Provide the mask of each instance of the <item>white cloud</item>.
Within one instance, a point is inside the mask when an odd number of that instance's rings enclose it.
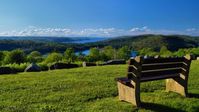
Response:
[[[185,30],[188,32],[196,31],[196,28],[189,28]]]
[[[147,26],[139,27],[134,27],[130,29],[126,29],[110,28],[88,28],[77,30],[66,28],[40,28],[32,26],[30,26],[22,30],[17,30],[0,32],[0,36],[69,36],[73,37],[78,36],[87,36],[100,37],[98,36],[105,37],[112,37],[126,35],[132,35],[151,34],[175,34],[194,35],[199,35],[199,30],[195,28],[190,28],[180,31],[169,30],[165,29],[161,29],[157,30],[148,28]]]
[[[131,29],[130,32],[147,32],[151,30],[146,26],[145,26],[140,28],[136,27]]]
[[[191,34],[189,35],[199,36],[199,29],[197,28],[188,28],[187,30],[186,28],[186,33]]]

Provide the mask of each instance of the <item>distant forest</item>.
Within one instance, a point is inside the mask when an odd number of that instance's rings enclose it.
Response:
[[[43,41],[30,40],[26,40],[2,39],[0,41],[0,49],[1,51],[17,49],[21,49],[28,53],[32,51],[38,51],[42,53],[43,54],[55,51],[63,52],[68,48],[72,48],[76,51],[81,51],[95,47],[100,48],[102,48],[106,46],[111,46],[114,48],[118,49],[124,46],[128,46],[131,50],[140,50],[144,48],[149,48],[153,50],[154,51],[160,51],[160,50],[162,46],[166,46],[170,51],[177,51],[178,49],[185,48],[193,48],[198,47],[199,43],[199,37],[188,36],[180,35],[141,35],[137,36],[124,36],[120,37],[112,38],[102,41],[90,43],[81,44],[71,43],[61,43],[60,38],[56,38],[60,40],[53,40],[53,38],[45,40],[45,38],[41,38],[44,39]],[[70,40],[69,37],[68,40]]]

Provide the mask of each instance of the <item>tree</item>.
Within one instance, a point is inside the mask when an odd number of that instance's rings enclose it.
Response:
[[[53,52],[54,53],[49,54],[45,60],[45,63],[52,63],[61,61],[63,59],[63,55],[61,53],[57,53]]]
[[[4,58],[5,56],[4,52],[0,51],[0,65],[4,64],[3,63]]]
[[[173,54],[176,56],[181,57],[186,55],[185,50],[183,49],[179,49],[178,51]]]
[[[145,56],[143,55],[148,55],[152,52],[154,51],[150,48],[144,48],[139,51],[139,55]]]
[[[36,51],[33,51],[27,56],[27,60],[30,62],[41,62],[42,60],[42,56],[40,52]]]
[[[105,47],[104,47],[102,52],[105,54],[108,60],[113,59],[115,59],[117,56],[115,49],[112,48],[112,46],[107,46]]]
[[[67,51],[64,52],[64,56],[68,63],[74,62],[76,58],[76,56],[73,48],[69,48],[65,50]]]
[[[118,58],[124,59],[127,60],[131,57],[131,52],[128,47],[129,46],[124,46],[118,50]]]
[[[110,60],[110,59],[104,52],[100,52],[100,60],[102,61],[106,61]]]
[[[77,56],[77,60],[80,61],[85,61],[85,54],[82,53],[84,52],[79,51],[81,52],[78,52]]]
[[[100,52],[98,48],[91,48],[88,56],[87,55],[88,61],[92,62],[101,60],[100,59]]]
[[[145,56],[145,55],[149,56],[153,56],[158,55],[158,53],[154,51],[152,50],[154,49],[148,48],[143,48],[143,49],[139,51],[139,55]]]
[[[199,48],[192,48],[190,51],[191,54],[195,55],[199,55]]]
[[[26,58],[24,51],[19,49],[15,49],[17,50],[13,50],[10,52],[6,53],[6,57],[4,58],[4,62],[7,64],[11,63],[15,63],[19,64],[25,62],[25,58]]]
[[[166,46],[162,46],[160,50],[160,56],[164,57],[171,56],[172,56],[172,52],[168,50]]]

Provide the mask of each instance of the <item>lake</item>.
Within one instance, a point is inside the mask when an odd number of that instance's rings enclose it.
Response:
[[[100,38],[96,37],[92,37],[94,38],[91,37],[89,38],[84,38],[86,39],[82,38],[84,39],[79,39],[68,42],[63,42],[66,43],[78,43],[82,44],[96,42],[106,40],[109,38],[98,37]]]
[[[69,43],[82,43],[80,44],[84,43],[82,44],[88,43],[102,41],[108,39],[106,38],[90,38],[88,39],[76,40]],[[87,50],[80,51],[75,53],[76,55],[80,53],[81,52],[83,53],[81,54],[88,55],[89,53],[89,49],[85,49]],[[135,57],[139,54],[138,53],[137,51],[131,51],[131,57]]]
[[[137,51],[131,51],[131,57],[135,57],[139,54],[138,53]],[[89,54],[89,49],[82,51],[82,54],[87,55]],[[77,52],[74,54],[78,55],[79,52]]]

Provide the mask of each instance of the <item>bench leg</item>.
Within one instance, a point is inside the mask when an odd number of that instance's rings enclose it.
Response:
[[[138,84],[135,84],[132,80],[130,84],[124,84],[118,81],[117,83],[118,85],[119,96],[119,100],[129,102],[138,107],[140,107],[140,102],[141,104],[140,99],[140,86],[139,82]]]
[[[184,79],[180,77],[176,78],[170,79],[166,79],[166,91],[171,91],[181,94],[183,96],[187,97],[188,94],[187,89],[187,80]]]

